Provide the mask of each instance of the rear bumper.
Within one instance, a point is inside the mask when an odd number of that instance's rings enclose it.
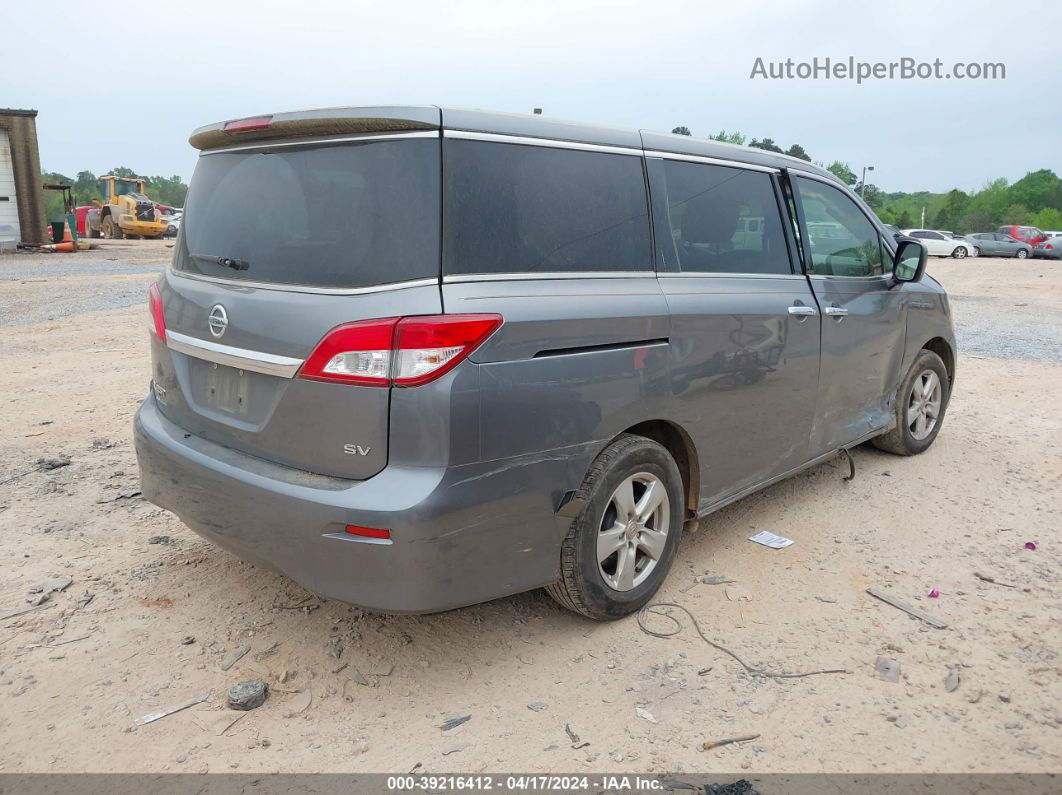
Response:
[[[318,476],[263,461],[193,436],[163,417],[150,395],[136,415],[134,431],[144,497],[179,516],[193,531],[247,561],[283,573],[318,594],[382,612],[419,613],[450,609],[536,588],[554,581],[559,575],[560,545],[568,523],[553,514],[570,476],[570,464],[586,454],[581,448],[450,468],[387,467],[370,480],[355,482]],[[357,541],[343,533],[346,523],[391,530],[392,544]]]

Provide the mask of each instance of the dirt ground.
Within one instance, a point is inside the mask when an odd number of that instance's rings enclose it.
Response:
[[[18,306],[31,320],[0,323],[0,556],[0,616],[29,608],[32,589],[58,577],[73,581],[31,612],[0,620],[0,771],[395,771],[872,772],[1057,771],[1062,768],[1062,537],[1062,453],[1057,443],[1062,425],[1062,265],[998,260],[933,261],[929,270],[947,286],[968,353],[960,356],[956,389],[941,435],[927,454],[905,460],[863,447],[853,454],[859,473],[849,484],[841,461],[830,462],[716,513],[683,541],[678,561],[657,599],[688,607],[708,636],[756,666],[793,672],[840,668],[848,672],[782,680],[748,676],[734,660],[703,642],[685,615],[673,610],[682,631],[666,639],[643,633],[636,619],[597,625],[566,612],[536,592],[444,614],[418,617],[381,616],[316,597],[287,579],[240,562],[139,498],[131,419],[149,384],[145,302],[37,320],[37,309],[85,284],[86,274],[43,263],[47,286],[25,277],[2,279],[30,260],[0,256],[0,306]],[[146,242],[114,256],[112,271],[91,276],[94,284],[148,285],[155,276],[132,265],[166,261],[168,250]],[[225,692],[236,681],[261,677],[273,688],[264,707],[240,714],[225,707]],[[938,630],[866,594],[870,586],[882,587],[948,624]],[[204,702],[136,729],[133,720],[208,693]],[[763,528],[796,540],[785,550],[770,550],[746,539]],[[885,681],[874,672],[879,655],[900,664],[899,681]],[[704,752],[703,741],[751,734],[757,739]],[[62,457],[71,464],[42,472],[37,459]],[[736,581],[722,586],[695,583],[706,572]],[[449,732],[439,728],[446,719],[468,715],[471,719]],[[649,628],[669,632],[674,625],[651,615]],[[243,646],[251,650],[227,670],[221,668]]]

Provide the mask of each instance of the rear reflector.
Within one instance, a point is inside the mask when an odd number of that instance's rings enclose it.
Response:
[[[351,535],[362,537],[378,539],[385,539],[389,540],[391,536],[390,530],[357,526],[355,525],[346,525],[345,532]]]
[[[369,320],[341,325],[325,335],[303,365],[298,375],[306,379],[374,386],[418,386],[436,379],[455,367],[493,333],[502,323],[502,316],[494,314],[421,316]]]
[[[157,284],[152,284],[149,289],[149,310],[151,318],[151,323],[148,328],[165,344],[167,338],[165,321],[162,303],[161,294]]]
[[[272,116],[260,116],[231,121],[224,124],[223,131],[230,132],[243,132],[268,128],[271,124]]]

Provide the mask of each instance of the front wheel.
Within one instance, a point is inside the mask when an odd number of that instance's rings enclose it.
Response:
[[[953,251],[951,256],[958,259],[965,258],[968,254],[967,248],[960,246]]]
[[[950,384],[946,368],[940,357],[931,351],[923,349],[919,353],[897,393],[896,408],[896,426],[888,433],[871,441],[880,449],[899,455],[913,455],[923,452],[931,446],[940,430],[950,397]]]
[[[974,249],[975,253],[978,257],[982,256],[982,251],[979,247],[975,247]]]
[[[564,607],[596,620],[613,620],[632,614],[645,605],[661,585],[675,557],[684,520],[682,479],[671,453],[658,443],[643,437],[624,434],[608,445],[595,460],[576,496],[587,504],[580,515],[572,521],[561,548],[561,580],[545,588],[551,597]]]
[[[1023,259],[1027,258],[1029,253],[1026,249],[1020,249],[1015,253],[1016,258]]]

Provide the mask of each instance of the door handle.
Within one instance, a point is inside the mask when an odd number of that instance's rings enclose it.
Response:
[[[839,319],[848,316],[849,312],[847,309],[835,306],[825,307],[824,311],[827,316],[835,317]]]
[[[787,308],[790,315],[799,316],[813,316],[817,314],[817,312],[814,307],[799,305],[794,305]]]

